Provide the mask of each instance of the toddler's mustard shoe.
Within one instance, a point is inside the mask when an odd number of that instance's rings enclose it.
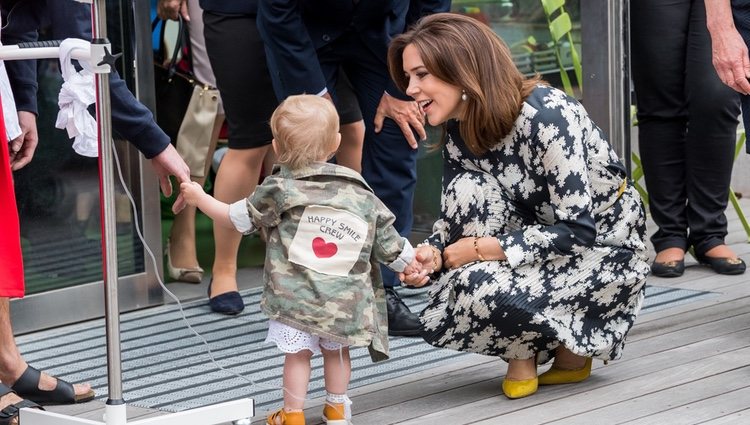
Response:
[[[292,411],[290,412],[286,411],[282,408],[274,412],[267,417],[267,425],[305,425],[305,417],[303,411]]]
[[[580,382],[588,378],[591,374],[592,362],[592,358],[588,357],[583,367],[572,370],[560,369],[553,366],[547,371],[538,376],[538,381],[539,385],[551,385],[575,383]]]
[[[538,388],[538,378],[536,377],[525,380],[512,380],[504,379],[502,385],[503,392],[507,398],[512,399],[522,398],[534,394]]]
[[[350,425],[351,423],[347,417],[346,406],[344,403],[334,403],[326,401],[323,412],[323,422],[328,425]]]

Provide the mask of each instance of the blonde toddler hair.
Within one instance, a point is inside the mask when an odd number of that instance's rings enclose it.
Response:
[[[292,169],[302,168],[314,162],[325,161],[335,152],[339,127],[339,118],[336,110],[332,102],[319,96],[302,94],[288,97],[277,107],[271,118],[270,124],[277,149],[277,162],[285,165]]]

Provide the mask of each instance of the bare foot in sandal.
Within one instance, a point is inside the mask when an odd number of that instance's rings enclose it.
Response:
[[[19,395],[42,405],[61,404],[71,404],[89,401],[95,397],[95,393],[91,388],[90,384],[86,383],[72,385],[62,380],[51,376],[24,363],[24,372],[14,380],[11,387]],[[4,382],[11,383],[10,379]]]
[[[16,404],[24,400],[15,393],[10,392],[0,397],[0,411],[11,405]],[[13,418],[10,418],[8,424],[13,425],[18,425],[18,418],[17,416]]]
[[[24,399],[19,396],[3,383],[0,383],[0,425],[18,425],[19,421],[18,415],[21,409],[26,408],[33,408],[44,409],[37,404],[27,399]]]

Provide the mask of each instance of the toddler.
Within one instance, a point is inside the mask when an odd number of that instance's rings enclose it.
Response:
[[[392,227],[394,217],[356,171],[325,162],[334,155],[340,143],[339,120],[333,103],[318,96],[299,95],[289,97],[278,106],[271,119],[272,145],[278,159],[272,174],[246,199],[229,205],[208,196],[196,182],[182,183],[181,190],[187,202],[199,208],[219,225],[230,226],[245,234],[257,230],[263,232],[266,240],[265,281],[261,309],[270,319],[267,341],[275,344],[285,355],[283,378],[284,392],[284,407],[268,416],[268,425],[305,425],[303,410],[311,369],[310,360],[313,353],[322,353],[327,396],[322,418],[330,425],[351,425],[350,401],[346,394],[351,372],[349,346],[367,346],[373,361],[388,359],[387,318],[385,295],[378,263],[410,276],[425,276],[427,271],[415,260],[413,246]]]

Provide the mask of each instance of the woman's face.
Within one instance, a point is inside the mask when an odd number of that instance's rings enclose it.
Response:
[[[462,104],[461,97],[461,89],[435,77],[426,68],[419,53],[414,45],[410,44],[403,49],[402,58],[404,71],[409,81],[406,93],[417,101],[429,124],[435,126],[445,122],[450,119],[458,119]]]

